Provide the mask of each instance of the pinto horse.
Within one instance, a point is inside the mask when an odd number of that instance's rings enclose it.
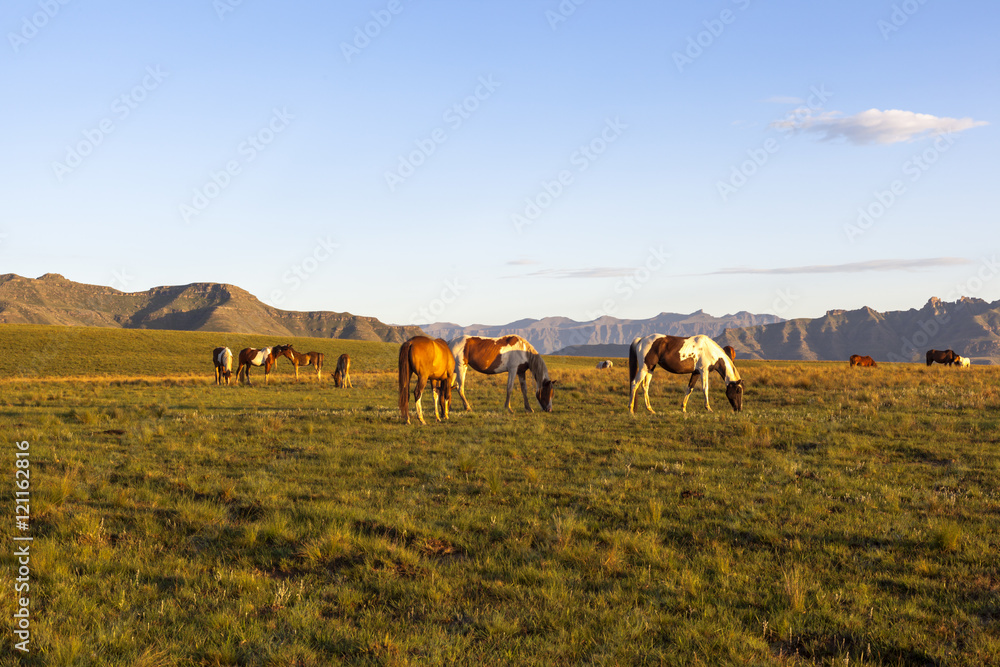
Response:
[[[237,379],[238,383],[244,376],[247,383],[252,386],[250,378],[250,366],[264,366],[265,380],[266,385],[268,382],[268,377],[272,369],[276,364],[277,360],[290,345],[280,345],[261,349],[247,348],[240,351],[238,359]]]
[[[633,414],[637,390],[642,386],[646,409],[654,414],[649,402],[648,391],[654,369],[658,365],[675,374],[691,374],[687,390],[682,401],[682,411],[686,412],[687,402],[699,377],[703,385],[706,407],[710,412],[708,375],[711,370],[717,371],[727,384],[726,395],[734,411],[739,412],[742,408],[743,382],[734,364],[719,345],[706,335],[699,335],[686,338],[654,334],[642,338],[636,337],[630,346],[629,363],[630,385],[629,412]]]
[[[935,362],[951,366],[958,362],[959,356],[950,349],[943,351],[932,349],[927,351],[926,356],[926,365],[929,367]]]
[[[520,336],[511,335],[495,338],[464,336],[451,342],[449,346],[455,361],[457,388],[467,411],[472,408],[464,392],[468,368],[490,375],[507,372],[508,376],[505,408],[512,413],[511,402],[515,379],[519,381],[526,411],[531,412],[532,408],[528,396],[526,373],[529,369],[536,382],[536,398],[544,411],[551,412],[554,389],[556,382],[551,380],[542,357],[530,343]]]
[[[874,368],[878,366],[871,356],[863,356],[854,354],[849,359],[851,367],[859,366],[862,367],[869,367]]]
[[[455,362],[447,343],[441,339],[431,339],[425,336],[416,336],[402,343],[400,348],[398,377],[399,391],[399,406],[403,422],[409,425],[409,394],[410,376],[416,372],[417,378],[414,394],[417,416],[422,425],[426,423],[422,414],[421,397],[427,382],[431,383],[434,400],[435,417],[438,421],[447,420],[451,396],[451,387],[455,373]]]
[[[964,357],[958,356],[956,362],[960,368],[970,367],[971,361],[969,357]]]
[[[349,374],[350,368],[350,358],[348,354],[344,353],[338,359],[336,369],[333,378],[335,387],[340,388],[353,387]]]
[[[228,347],[218,347],[213,350],[212,356],[215,369],[215,383],[221,386],[223,379],[227,386],[230,384],[233,354]]]
[[[320,379],[324,358],[324,354],[319,352],[314,352],[300,353],[294,350],[291,343],[283,348],[286,348],[280,353],[290,360],[294,367],[296,380],[298,377],[298,371],[300,366],[306,366],[313,365],[316,370],[317,380]]]
[[[613,362],[610,360],[606,360],[597,363],[596,368],[599,370],[605,370],[609,369],[613,367]]]

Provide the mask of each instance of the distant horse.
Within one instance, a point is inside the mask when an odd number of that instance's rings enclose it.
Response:
[[[324,358],[324,354],[319,352],[314,352],[300,353],[294,350],[290,343],[281,353],[281,354],[291,361],[294,367],[296,380],[298,377],[298,371],[300,366],[306,366],[313,365],[316,370],[317,380],[320,379]]]
[[[212,357],[215,368],[215,383],[221,386],[223,379],[228,387],[230,383],[233,355],[229,347],[219,347],[214,349]]]
[[[423,391],[428,381],[430,381],[434,398],[435,417],[439,422],[442,418],[447,419],[451,397],[451,387],[455,372],[455,362],[447,343],[441,339],[431,339],[425,336],[415,336],[402,344],[400,348],[398,377],[399,391],[399,406],[404,423],[409,424],[409,387],[411,374],[417,373],[417,380],[414,392],[417,416],[421,424],[426,424],[422,415],[421,399]]]
[[[250,366],[264,366],[265,380],[266,385],[268,382],[268,377],[272,369],[276,364],[277,358],[283,354],[288,345],[280,345],[261,349],[247,348],[240,351],[238,361],[237,378],[238,382],[245,377],[246,382],[252,386],[250,378]]]
[[[859,366],[862,367],[870,367],[874,368],[878,366],[871,356],[863,356],[854,354],[849,359],[851,367]]]
[[[959,366],[965,368],[970,367],[971,363],[970,358],[966,357],[958,356],[956,362]]]
[[[544,411],[551,412],[555,381],[550,380],[546,365],[542,357],[530,343],[520,336],[511,335],[495,338],[464,336],[451,342],[449,346],[455,361],[457,386],[466,410],[472,410],[465,394],[466,375],[468,368],[488,375],[508,373],[506,397],[504,407],[510,412],[514,412],[510,404],[516,378],[520,383],[526,411],[532,412],[527,390],[526,373],[530,369],[536,384],[536,398]]]
[[[731,346],[727,345],[722,348],[731,361],[735,362],[736,354],[735,349]]]
[[[338,359],[336,369],[333,377],[334,383],[337,388],[353,387],[349,374],[350,368],[350,358],[348,354],[344,353]]]
[[[654,334],[642,338],[636,337],[630,346],[629,363],[630,387],[629,412],[633,414],[637,390],[642,386],[646,409],[650,412],[654,412],[649,403],[648,390],[654,369],[658,365],[675,374],[691,374],[687,390],[682,401],[682,411],[686,412],[687,402],[699,377],[703,385],[706,407],[710,412],[708,375],[711,370],[717,371],[727,384],[726,395],[734,411],[739,412],[742,408],[743,382],[734,364],[719,345],[706,335],[698,335],[686,338]]]
[[[604,370],[609,369],[613,367],[613,362],[609,360],[605,360],[597,363],[596,368],[600,370]]]
[[[956,363],[959,357],[957,354],[950,349],[942,351],[932,349],[927,351],[926,356],[926,365],[930,366],[935,362],[951,366]]]

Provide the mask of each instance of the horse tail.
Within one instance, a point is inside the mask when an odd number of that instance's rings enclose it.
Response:
[[[404,420],[408,417],[409,393],[409,387],[411,371],[410,362],[410,350],[412,341],[408,340],[401,345],[399,357],[399,374],[398,378],[399,390],[399,407]]]
[[[630,347],[629,354],[629,379],[631,383],[634,379],[638,369],[638,358],[636,342],[634,340]]]

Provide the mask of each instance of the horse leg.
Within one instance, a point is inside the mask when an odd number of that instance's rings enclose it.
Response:
[[[441,407],[444,421],[449,419],[449,411],[451,396],[451,379],[447,378],[441,382]]]
[[[652,408],[648,396],[649,386],[651,382],[652,375],[648,373],[643,379],[642,382],[643,393],[645,405],[646,409],[652,414],[655,414],[655,412]]]
[[[418,419],[422,425],[426,423],[422,415],[422,411],[421,400],[423,391],[427,382],[427,378],[425,376],[418,374],[414,392],[414,398]]]
[[[533,412],[528,396],[526,377],[527,367],[523,371],[519,368],[517,374],[524,400],[525,408],[527,412]]]
[[[441,421],[439,398],[439,393],[444,393],[439,391],[438,381],[432,380],[430,382],[432,390],[433,401],[436,421],[439,422]]]
[[[508,372],[508,378],[506,394],[505,405],[506,410],[510,413],[514,413],[510,404],[515,381],[517,376],[514,372]]]
[[[463,364],[456,369],[456,381],[460,397],[462,400],[465,408],[468,412],[472,410],[471,405],[467,399],[464,390],[468,366]]]
[[[707,411],[712,412],[712,410],[709,404],[709,373],[708,369],[702,369],[702,381],[706,407]]]

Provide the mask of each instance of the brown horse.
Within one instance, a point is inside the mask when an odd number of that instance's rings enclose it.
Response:
[[[217,385],[221,385],[223,380],[227,386],[230,384],[233,356],[231,350],[227,347],[218,347],[213,350],[213,361],[215,368],[215,381]]]
[[[735,349],[731,346],[727,345],[722,348],[723,350],[730,359],[730,360],[735,361],[736,356]]]
[[[648,388],[654,371],[657,365],[674,374],[691,374],[688,387],[682,402],[682,411],[686,413],[686,406],[690,395],[699,378],[702,382],[706,405],[706,409],[710,411],[708,378],[710,371],[716,370],[726,382],[726,395],[734,411],[739,412],[742,408],[743,382],[734,364],[718,344],[707,336],[701,335],[685,338],[655,334],[647,336],[635,338],[630,346],[629,363],[630,387],[629,412],[633,413],[638,388],[642,387],[646,407],[649,412],[654,412],[649,403]]]
[[[324,354],[319,352],[314,352],[300,353],[294,350],[291,344],[288,344],[281,354],[291,361],[294,367],[296,380],[298,377],[298,371],[300,366],[306,366],[313,365],[316,370],[317,380],[320,379],[324,358]]]
[[[862,357],[860,354],[852,354],[850,359],[851,363],[851,367],[860,366],[863,368],[878,368],[878,364],[875,363],[875,360],[867,356]]]
[[[276,364],[277,358],[283,354],[285,349],[291,347],[288,345],[280,345],[261,349],[247,348],[240,351],[238,359],[237,378],[238,383],[244,376],[247,383],[252,386],[250,378],[250,366],[264,366],[265,380],[266,385],[268,382],[268,377],[272,369]]]
[[[506,400],[504,406],[508,412],[514,412],[510,404],[516,378],[519,383],[523,394],[525,411],[533,412],[528,396],[526,373],[530,370],[536,382],[536,398],[544,411],[552,413],[552,400],[556,383],[550,379],[546,365],[542,357],[528,341],[516,334],[495,338],[464,336],[451,342],[449,346],[455,360],[457,386],[466,410],[472,410],[465,394],[466,375],[469,368],[488,375],[503,373],[508,373]]]
[[[448,413],[451,397],[451,387],[455,372],[455,362],[447,343],[441,339],[431,339],[425,336],[416,336],[401,344],[399,356],[399,406],[403,422],[409,425],[409,387],[411,374],[417,373],[417,380],[414,392],[417,416],[422,425],[426,423],[422,415],[421,399],[426,383],[430,381],[434,397],[435,416],[437,420],[448,419]]]
[[[350,368],[350,358],[348,354],[344,353],[338,359],[336,369],[333,378],[335,387],[340,388],[353,387],[349,374]]]
[[[927,351],[926,356],[926,365],[930,366],[935,362],[951,366],[957,363],[960,357],[955,352],[950,349],[943,351],[932,349]]]

